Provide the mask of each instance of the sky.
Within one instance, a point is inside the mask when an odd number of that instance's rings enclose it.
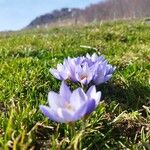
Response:
[[[101,1],[103,0],[0,0],[0,31],[11,30],[17,30],[22,28],[29,24],[31,21],[40,15],[51,12],[52,11],[56,9],[60,9],[65,7],[70,8],[83,8],[91,4],[93,4]]]

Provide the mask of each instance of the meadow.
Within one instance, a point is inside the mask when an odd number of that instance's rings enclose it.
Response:
[[[146,24],[141,21],[116,21],[112,22],[106,22],[99,24],[93,24],[81,26],[41,29],[33,29],[14,32],[0,33],[0,149],[4,150],[11,149],[15,150],[42,149],[84,149],[89,150],[94,149],[107,150],[150,150],[150,24]],[[102,91],[101,103],[89,117],[85,128],[82,128],[82,120],[77,121],[75,125],[75,134],[74,138],[67,124],[60,124],[47,119],[38,108],[40,104],[47,105],[47,95],[50,90],[58,92],[61,82],[52,76],[49,71],[50,68],[56,67],[57,63],[61,63],[68,56],[73,57],[86,55],[86,53],[92,54],[96,52],[99,55],[103,54],[110,64],[116,66],[116,70],[111,80],[107,83],[97,86],[97,90]]]

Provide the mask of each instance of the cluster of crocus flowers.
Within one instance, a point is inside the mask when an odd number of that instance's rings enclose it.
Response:
[[[57,65],[57,69],[50,69],[51,74],[56,78],[62,81],[59,93],[54,92],[50,91],[48,95],[48,100],[49,106],[40,105],[40,109],[45,116],[54,121],[64,123],[73,122],[78,120],[85,116],[90,114],[98,105],[101,98],[101,91],[97,92],[96,89],[95,85],[96,85],[107,82],[111,77],[113,72],[114,72],[115,68],[110,65],[104,58],[104,56],[100,56],[100,57],[96,54],[94,53],[91,57],[88,53],[85,57],[69,58],[65,59],[63,63],[64,64],[59,64]],[[80,87],[71,92],[70,88],[66,85],[65,80],[69,80],[73,82],[74,83],[78,82],[82,84],[82,88]],[[83,90],[84,85],[91,85],[87,91]]]
[[[56,78],[60,80],[70,80],[73,82],[78,82],[84,85],[87,85],[91,83],[95,85],[96,85],[107,82],[112,76],[112,72],[113,73],[115,69],[112,65],[108,64],[107,60],[105,60],[103,55],[99,57],[95,52],[91,57],[88,53],[85,57],[69,58],[64,60],[63,64],[59,64],[57,65],[57,69],[50,69],[51,74]]]

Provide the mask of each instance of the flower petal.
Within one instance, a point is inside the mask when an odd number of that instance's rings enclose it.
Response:
[[[88,97],[88,99],[94,99],[96,103],[96,105],[98,105],[101,98],[101,92],[99,91],[100,92],[96,92],[96,87],[95,86],[91,86],[88,90],[86,94]]]
[[[95,85],[97,85],[103,83],[104,83],[104,76],[98,75],[100,76],[97,76],[94,80]]]
[[[95,53],[93,53],[93,56],[92,54],[91,59],[93,62],[97,61],[98,57],[99,56]]]
[[[106,71],[106,67],[102,65],[101,64],[98,68],[96,75],[95,75],[93,80],[96,85],[100,84],[105,82],[104,79]]]
[[[63,123],[72,122],[73,121],[72,117],[73,119],[72,115],[74,114],[72,114],[68,111],[67,110],[67,109],[58,108],[57,111],[57,116],[58,114],[59,118],[62,118],[61,122]]]
[[[84,104],[80,106],[80,107],[74,114],[72,120],[76,121],[80,119],[86,114],[87,110],[87,103],[84,103]]]
[[[90,100],[88,100],[86,104],[87,106],[86,115],[88,115],[95,109],[96,105],[96,103],[94,99]]]
[[[59,74],[58,70],[50,68],[52,69],[49,70],[52,75],[58,79],[61,80],[61,78]]]
[[[107,82],[109,79],[110,81],[110,79],[112,76],[112,74],[108,74],[110,75],[106,75],[104,78],[104,82]]]
[[[71,92],[69,88],[65,83],[66,82],[62,81],[60,89],[60,93],[59,91],[60,94],[65,100],[69,102],[70,96],[71,96]]]
[[[51,90],[48,94],[48,102],[50,107],[55,110],[59,107],[62,107],[65,102],[64,103],[65,99],[64,98],[57,93],[56,93],[52,91]]]
[[[55,112],[56,111],[54,111],[50,108],[46,106],[42,105],[38,106],[40,107],[40,109],[44,115],[50,119],[50,120],[58,122],[63,122],[63,119],[58,116]]]
[[[87,98],[87,97],[84,92],[82,88],[77,88],[79,89],[74,90],[72,94],[71,95],[70,99],[70,103],[76,110],[80,108],[82,104],[83,105],[84,104]]]
[[[95,86],[91,86],[88,90],[86,94],[87,94],[87,96],[91,98],[93,94],[94,96],[96,93],[96,87]]]
[[[96,104],[96,107],[99,103],[101,98],[101,92],[100,91],[98,92],[92,97],[90,98],[93,98],[95,100]]]

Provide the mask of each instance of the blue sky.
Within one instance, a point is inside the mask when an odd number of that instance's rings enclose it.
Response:
[[[34,18],[38,16],[54,10],[55,9],[59,9],[65,7],[70,7],[68,8],[76,7],[83,8],[86,6],[87,6],[92,3],[96,3],[103,0],[0,0],[0,31],[5,30],[15,30],[20,29],[24,27],[30,23]]]

